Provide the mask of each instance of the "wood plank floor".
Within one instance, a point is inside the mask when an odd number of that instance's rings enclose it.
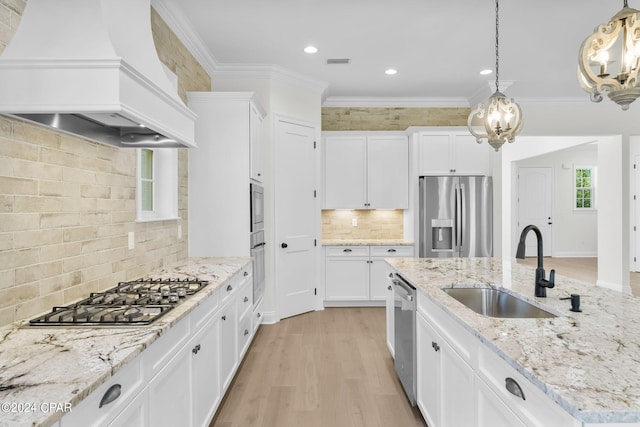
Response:
[[[261,326],[229,391],[210,427],[249,427],[253,426],[274,427],[351,427],[426,426],[418,410],[411,408],[394,371],[393,362],[386,345],[385,307],[358,307],[354,308],[330,308],[285,319],[276,324]]]
[[[548,277],[548,273],[553,267],[560,274],[576,279],[595,284],[597,280],[597,258],[560,258],[544,257],[543,264]],[[630,275],[630,286],[632,290],[632,294],[636,296],[640,296],[640,273],[632,272]],[[517,260],[518,263],[535,267],[537,264],[537,257],[528,257],[523,260]]]

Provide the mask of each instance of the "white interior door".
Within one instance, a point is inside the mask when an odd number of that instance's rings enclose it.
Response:
[[[314,310],[317,305],[317,291],[319,279],[317,255],[319,246],[315,246],[317,235],[318,214],[316,193],[317,187],[316,151],[314,144],[316,128],[289,120],[278,118],[276,125],[275,195],[276,249],[276,284],[278,290],[279,316],[283,318]]]
[[[536,226],[540,229],[543,239],[543,256],[552,256],[552,228],[553,218],[552,211],[553,171],[551,167],[518,167],[518,226],[515,238],[517,242],[524,227],[531,224]],[[526,244],[526,256],[537,256],[537,240],[534,232],[530,232],[527,237]]]
[[[631,271],[637,272],[640,271],[640,195],[640,165],[640,155],[636,155],[634,158],[634,167],[632,170],[635,188],[634,193],[633,207],[634,209],[634,221],[630,228],[632,232],[632,244],[633,252],[630,267]]]

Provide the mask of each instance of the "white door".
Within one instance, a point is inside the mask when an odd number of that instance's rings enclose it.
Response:
[[[316,245],[318,221],[317,195],[317,161],[314,141],[317,133],[316,128],[279,117],[276,123],[275,148],[275,171],[276,279],[279,307],[279,317],[283,318],[314,310],[317,305],[317,289],[319,284],[318,249]]]
[[[634,159],[633,177],[635,185],[634,198],[633,204],[635,211],[635,218],[631,228],[632,232],[632,239],[634,250],[632,254],[633,258],[630,264],[631,270],[636,272],[640,271],[640,155],[636,155]]]
[[[515,238],[517,242],[524,227],[531,224],[536,226],[540,229],[543,239],[543,256],[552,256],[552,228],[553,218],[552,213],[553,171],[551,167],[518,167],[518,226]],[[530,232],[527,237],[526,244],[526,256],[537,256],[537,240],[534,232]]]

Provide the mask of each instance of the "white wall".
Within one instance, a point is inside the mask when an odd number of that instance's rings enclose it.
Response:
[[[597,150],[597,144],[588,144],[577,147],[566,149],[516,162],[516,168],[527,166],[532,167],[552,167],[554,185],[553,198],[552,257],[597,257],[597,211],[576,211],[573,206],[574,196],[574,165],[581,165],[596,166],[598,161]],[[517,213],[517,201],[514,197],[512,210]],[[519,234],[516,229],[515,236]]]

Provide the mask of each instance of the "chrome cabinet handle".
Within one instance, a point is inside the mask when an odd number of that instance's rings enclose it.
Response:
[[[507,377],[505,380],[505,386],[508,391],[515,396],[522,398],[522,400],[526,400],[522,389],[517,382],[513,378]]]
[[[221,319],[224,321],[226,321],[226,315],[223,315]]]
[[[438,352],[440,349],[439,345],[436,342],[432,341],[432,347],[434,350],[434,351]]]
[[[121,385],[119,384],[114,384],[106,391],[101,400],[99,404],[99,408],[101,408],[106,405],[114,401],[120,396],[121,392]]]
[[[392,286],[390,284],[387,289],[390,291],[392,290]]]
[[[352,249],[346,248],[348,249],[344,249],[343,252],[348,253],[352,252]]]
[[[243,275],[244,275],[244,277],[248,276],[248,274],[249,274],[246,270]]]
[[[388,276],[389,278],[393,278],[393,273],[389,273]]]
[[[288,247],[288,244],[286,243],[282,243],[281,245],[281,249],[282,248],[284,249]]]
[[[249,297],[245,296],[243,302],[246,302],[244,303],[248,302],[248,298]]]
[[[390,248],[392,249],[388,249],[387,252],[393,253],[397,252],[396,249]]]
[[[228,285],[226,289],[227,292],[229,292],[233,290],[232,286],[230,285]]]
[[[260,318],[261,317],[261,313],[257,313],[257,318]]]
[[[244,334],[244,336],[247,336],[249,333],[248,329],[245,329]]]

